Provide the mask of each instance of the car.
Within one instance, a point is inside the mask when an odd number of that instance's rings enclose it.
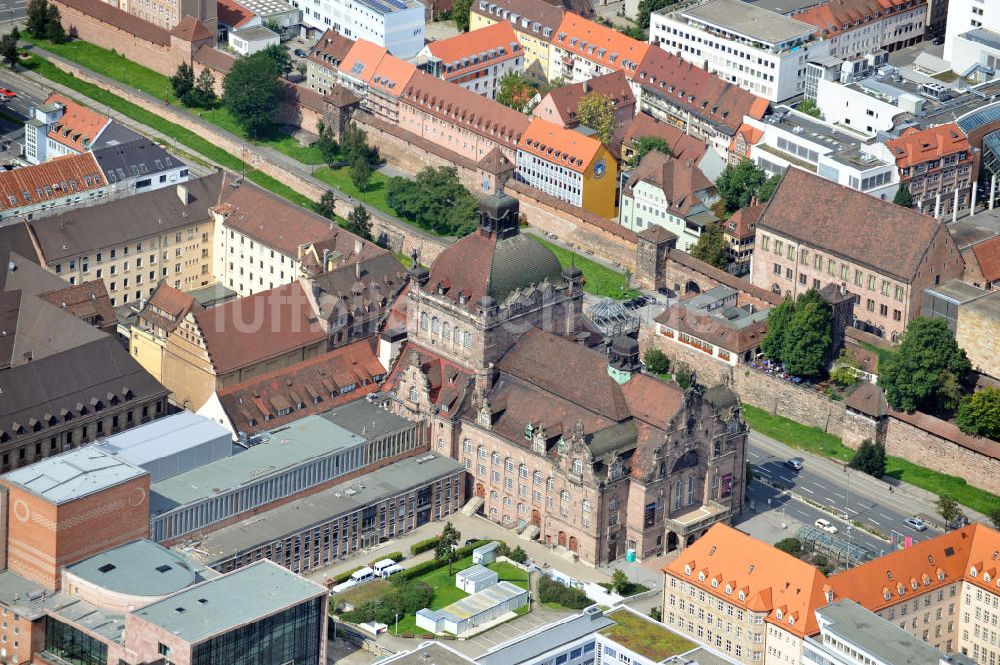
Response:
[[[936,45],[942,45],[944,42],[944,37],[938,37],[934,38],[931,44]]]
[[[919,518],[915,517],[911,517],[904,520],[904,524],[913,529],[919,532],[925,531],[927,529],[927,525]]]
[[[644,296],[644,297],[648,305],[649,304],[658,304],[658,299],[654,296],[648,295]]]
[[[304,58],[308,55],[306,51],[300,48],[296,48],[293,52],[295,56],[300,58]]]
[[[556,234],[552,232],[545,232],[544,234],[546,238],[550,239],[551,240],[557,240],[558,238],[557,234]]]
[[[4,102],[9,101],[13,99],[17,96],[16,93],[11,90],[1,87],[0,88],[0,101]]]
[[[803,469],[804,465],[804,458],[800,457],[794,457],[796,458],[791,458],[785,462],[786,466],[787,466],[795,470],[799,470]]]
[[[816,520],[814,524],[815,527],[821,530],[831,534],[835,534],[838,532],[838,528],[827,520],[822,518]]]
[[[959,517],[948,522],[946,526],[948,530],[953,530],[961,528],[970,524],[971,523],[968,517],[964,515],[960,515]]]
[[[470,538],[465,540],[464,545],[467,546],[471,545],[477,542],[482,539],[476,538]]]

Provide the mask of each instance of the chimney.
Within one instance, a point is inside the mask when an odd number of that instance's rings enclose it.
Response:
[[[583,91],[586,95],[590,90],[589,81],[589,79],[583,81]]]
[[[328,272],[330,271],[329,262],[329,249],[324,249],[322,259],[322,270]]]
[[[186,206],[190,204],[190,196],[188,190],[186,186],[181,184],[177,184],[176,189],[177,195],[182,204]]]
[[[355,238],[354,249],[355,254],[359,255],[362,251],[363,247],[363,241],[359,238]]]
[[[360,282],[361,278],[361,262],[359,261],[355,263],[355,272],[356,280]]]
[[[709,71],[709,63],[707,59],[706,58],[703,62],[703,64],[702,68],[707,72]]]

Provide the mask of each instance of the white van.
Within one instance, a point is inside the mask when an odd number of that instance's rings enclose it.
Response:
[[[355,584],[360,584],[371,580],[375,578],[375,571],[370,567],[365,567],[360,569],[351,574],[350,579],[354,581]]]
[[[353,587],[358,583],[351,579],[348,580],[340,584],[334,586],[330,589],[331,594],[342,593]]]
[[[397,566],[396,562],[391,559],[383,559],[373,564],[373,569],[376,577],[383,578],[387,577],[386,571],[394,566]]]
[[[384,580],[394,574],[404,570],[403,566],[394,563],[394,564],[385,568],[381,571],[380,575]]]

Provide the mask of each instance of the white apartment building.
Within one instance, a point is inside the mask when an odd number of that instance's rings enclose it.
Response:
[[[777,106],[772,115],[761,120],[745,117],[745,124],[759,130],[762,134],[760,139],[750,147],[749,158],[770,175],[780,173],[790,167],[802,168],[834,182],[884,200],[892,200],[897,189],[899,180],[895,160],[884,144],[872,142],[873,136],[860,133],[816,119],[785,106]]]
[[[816,103],[827,122],[838,125],[846,125],[869,134],[892,130],[898,118],[905,113],[916,115],[923,110],[927,99],[896,84],[891,79],[885,80],[874,77],[846,85],[836,81],[820,79],[817,84]]]
[[[992,0],[951,0],[949,4],[943,55],[944,59],[951,63],[952,71],[962,76],[978,75],[985,78],[1000,69],[1000,4]]]
[[[829,42],[816,39],[814,26],[739,0],[710,0],[705,3],[668,13],[670,8],[651,15],[649,41],[654,44],[716,74],[722,78],[771,101],[782,101],[803,93],[807,60],[829,54]]]
[[[913,45],[923,39],[928,12],[926,0],[840,0],[836,2],[825,2],[793,14],[794,18],[814,26],[819,35],[829,43],[830,54],[844,59],[856,59],[880,50],[893,51]]]
[[[424,5],[416,0],[314,0],[310,3],[304,2],[292,3],[297,6],[301,6],[304,22],[324,30],[331,29],[346,37],[356,40],[364,39],[388,49],[391,54],[404,59],[413,58],[424,46],[425,14]]]

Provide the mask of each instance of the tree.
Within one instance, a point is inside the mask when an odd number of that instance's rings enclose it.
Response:
[[[183,101],[186,96],[194,89],[195,81],[195,75],[192,67],[186,61],[182,61],[178,67],[174,75],[170,77],[170,82],[175,96]]]
[[[638,27],[644,30],[648,30],[650,23],[650,15],[659,10],[677,3],[680,0],[640,0],[637,10],[637,23]]]
[[[350,173],[351,181],[359,191],[363,193],[366,191],[372,175],[372,170],[366,159],[362,156],[358,156],[350,163]]]
[[[478,217],[478,201],[460,181],[455,167],[427,167],[419,172],[414,180],[398,177],[391,178],[386,187],[386,202],[398,216],[416,225],[442,234],[462,236],[475,229]]]
[[[437,545],[435,548],[435,558],[442,561],[446,560],[448,563],[448,571],[449,577],[452,573],[452,565],[457,547],[461,537],[460,533],[449,520],[443,529]]]
[[[496,101],[519,112],[524,112],[537,91],[521,72],[510,71],[501,78]]]
[[[668,156],[673,155],[666,141],[660,137],[654,136],[645,136],[638,139],[633,146],[635,153],[628,163],[629,168],[637,166],[645,155],[654,150],[658,151]]]
[[[517,563],[524,564],[528,557],[527,554],[518,544],[512,551],[511,549],[508,555],[507,554],[508,558]]]
[[[774,544],[775,548],[797,557],[802,551],[802,543],[796,538],[791,537],[780,540]]]
[[[674,378],[679,387],[683,390],[687,390],[692,386],[694,378],[695,378],[693,373],[688,367],[681,365],[675,368]]]
[[[344,157],[348,162],[353,164],[356,160],[362,159],[370,164],[379,162],[379,155],[377,150],[368,144],[366,132],[359,127],[355,123],[351,123],[346,129],[341,139],[341,151]]]
[[[316,145],[323,157],[323,159],[328,165],[332,165],[338,161],[339,157],[340,148],[333,136],[333,130],[322,121],[319,121],[317,129],[319,136]]]
[[[724,202],[728,212],[734,212],[741,208],[747,207],[767,179],[766,172],[745,158],[737,165],[726,165],[716,182],[717,191]]]
[[[906,208],[913,208],[913,200],[908,185],[904,182],[900,182],[899,186],[893,200],[894,203]]]
[[[45,38],[56,44],[61,44],[67,42],[67,36],[61,22],[61,17],[59,9],[56,5],[48,5],[46,12]]]
[[[27,9],[27,15],[26,30],[32,35],[37,38],[46,38],[48,21],[48,5],[47,0],[30,0]]]
[[[670,360],[662,350],[655,348],[648,348],[644,354],[643,358],[646,368],[646,370],[654,374],[664,374],[670,371]]]
[[[823,375],[829,363],[832,346],[832,309],[817,291],[810,289],[796,300],[795,311],[787,326],[782,353],[782,362],[787,372],[795,376],[818,377]]]
[[[895,409],[907,411],[921,410],[929,412],[949,413],[958,405],[956,389],[971,369],[971,364],[949,329],[945,319],[918,317],[911,322],[903,335],[901,345],[890,357],[880,364],[878,382],[885,392],[888,403]]]
[[[217,96],[215,92],[215,78],[210,69],[206,67],[203,68],[196,81],[193,88],[182,98],[182,102],[186,105],[202,108],[211,108],[217,101]]]
[[[815,101],[807,99],[805,99],[795,107],[796,110],[807,115],[820,119],[823,117],[822,113]]]
[[[940,495],[937,501],[937,510],[947,524],[957,520],[962,514],[961,507],[955,499],[948,495]]]
[[[768,319],[768,333],[762,341],[762,349],[768,358],[782,363],[787,371],[793,375],[811,377],[821,376],[829,363],[832,346],[832,311],[829,305],[816,290],[810,289],[793,301],[787,300],[770,311]]]
[[[282,86],[280,82],[280,69],[276,62],[264,50],[236,60],[223,82],[223,101],[237,123],[252,138],[265,133],[271,129],[274,117],[282,96]]]
[[[837,367],[831,374],[831,378],[835,384],[842,388],[847,388],[858,382],[860,376],[856,361],[847,353],[846,348],[841,351],[840,356],[837,361]]]
[[[614,103],[611,97],[591,92],[583,96],[578,103],[577,116],[581,124],[596,131],[601,142],[606,145],[610,142],[614,129],[615,118]]]
[[[286,49],[276,44],[272,44],[261,51],[265,56],[274,61],[282,75],[286,75],[292,71],[293,65],[291,57]]]
[[[361,204],[356,204],[347,219],[346,229],[350,232],[366,240],[372,240],[371,234],[372,230],[371,215],[367,208]]]
[[[885,472],[885,446],[879,443],[874,443],[869,439],[865,439],[856,451],[849,464],[850,467],[877,478],[882,478]]]
[[[766,203],[772,198],[773,194],[781,180],[781,176],[779,174],[775,174],[766,180],[759,188],[756,195],[759,203]]]
[[[472,0],[454,0],[451,12],[451,17],[455,22],[457,29],[461,32],[468,32],[470,25],[470,13]]]
[[[627,574],[620,569],[616,568],[613,572],[611,579],[610,588],[612,592],[621,594],[630,587],[630,583]]]
[[[987,387],[961,399],[955,422],[963,432],[977,436],[981,436],[1000,441],[1000,389]]]
[[[661,608],[657,606],[653,606],[649,611],[648,615],[652,619],[659,622],[662,621],[662,612]]]
[[[1000,504],[991,508],[987,514],[987,516],[990,520],[993,525],[995,529],[1000,529]]]
[[[334,192],[329,189],[321,195],[319,202],[315,205],[315,209],[318,214],[331,219],[335,217],[335,206],[336,198]]]
[[[689,250],[690,255],[717,268],[724,269],[729,262],[726,243],[723,231],[718,224],[711,224],[705,227],[698,240]]]
[[[770,309],[767,320],[767,333],[762,341],[762,350],[766,357],[773,361],[781,362],[787,329],[795,310],[795,300],[787,299],[779,305]]]
[[[19,36],[16,25],[11,32],[0,38],[0,56],[7,65],[13,70],[19,58],[17,43]]]

